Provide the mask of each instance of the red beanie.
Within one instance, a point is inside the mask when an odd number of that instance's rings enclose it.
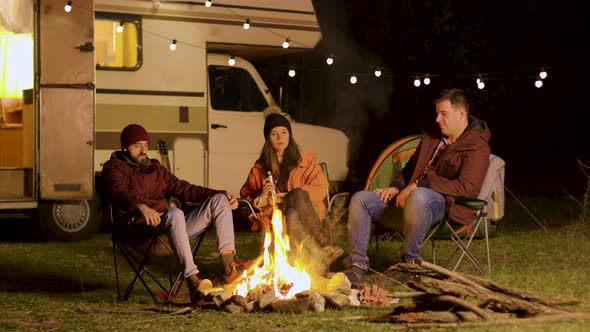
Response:
[[[121,133],[120,139],[121,143],[121,149],[124,149],[130,145],[136,143],[140,141],[150,141],[149,135],[145,129],[141,126],[137,124],[131,124],[126,126]]]

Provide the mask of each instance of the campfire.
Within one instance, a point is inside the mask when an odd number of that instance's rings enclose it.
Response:
[[[359,306],[359,291],[351,288],[351,283],[343,273],[336,273],[327,278],[318,273],[317,265],[322,263],[322,252],[298,243],[296,250],[292,250],[289,238],[285,229],[282,211],[274,207],[271,225],[264,228],[263,253],[257,263],[246,270],[240,279],[232,284],[201,290],[202,299],[197,306],[202,307],[212,307],[232,313],[248,312],[260,310],[266,311],[298,313],[310,310],[320,312],[328,308],[338,309],[347,306]],[[174,315],[194,310],[194,305],[173,312]]]
[[[288,236],[284,230],[284,224],[282,212],[280,209],[274,207],[271,227],[265,227],[264,249],[262,259],[262,266],[255,265],[253,270],[249,270],[245,271],[234,292],[234,295],[239,295],[244,297],[258,299],[264,292],[273,291],[275,296],[282,299],[292,299],[297,294],[311,289],[311,276],[306,272],[302,263],[298,261],[297,256],[290,256],[291,252]],[[290,258],[295,261],[292,266],[289,262]]]

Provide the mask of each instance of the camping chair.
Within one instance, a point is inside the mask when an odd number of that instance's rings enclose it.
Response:
[[[432,262],[436,264],[435,244],[437,239],[448,237],[457,247],[448,260],[448,264],[452,262],[456,254],[460,252],[459,258],[454,263],[452,270],[455,272],[465,256],[478,270],[482,274],[486,274],[486,271],[469,249],[470,246],[475,238],[483,237],[485,245],[485,253],[487,261],[487,274],[491,274],[491,262],[489,245],[490,227],[495,233],[495,222],[503,217],[504,213],[504,182],[505,162],[499,157],[492,154],[490,157],[485,179],[479,194],[477,198],[465,196],[460,196],[455,198],[455,203],[469,208],[474,211],[474,217],[473,222],[469,225],[458,225],[453,223],[447,215],[442,222],[437,224],[428,232],[424,243],[431,239],[432,249]]]
[[[125,235],[121,234],[117,234],[114,223],[112,207],[109,203],[109,213],[111,224],[113,230],[112,234],[113,256],[114,260],[118,299],[120,301],[127,301],[137,282],[140,281],[153,299],[155,303],[168,303],[177,295],[184,280],[183,275],[183,271],[180,271],[173,282],[169,258],[174,252],[167,237],[160,235],[154,236],[139,246],[131,246],[128,242]],[[134,273],[133,279],[126,288],[125,293],[121,296],[119,269],[117,261],[117,251],[123,256]],[[167,288],[149,268],[149,265],[153,257],[165,257],[166,261],[169,283]],[[195,257],[209,227],[207,227],[192,237],[195,241],[192,247],[192,255]],[[146,276],[150,277],[156,285],[166,296],[163,301],[158,299],[156,295],[146,280]]]
[[[342,218],[346,216],[348,208],[337,209],[337,207],[342,207],[346,206],[346,202],[350,196],[349,192],[339,192],[331,195],[330,187],[329,185],[326,194],[326,203],[328,210],[328,214],[324,221],[325,225],[323,226],[327,227],[331,243],[334,244],[334,236],[333,232],[335,227]],[[329,183],[329,176],[327,164],[324,162],[319,163],[319,164]]]
[[[432,244],[432,261],[436,264],[435,245],[435,240],[443,238],[450,238],[457,248],[448,261],[452,262],[456,253],[461,252],[459,257],[452,267],[455,272],[465,255],[483,275],[485,271],[469,250],[469,248],[475,238],[483,237],[485,241],[488,267],[487,272],[491,274],[491,264],[489,246],[489,236],[495,234],[495,222],[504,216],[504,172],[505,164],[502,159],[494,155],[490,155],[490,160],[485,180],[477,198],[457,197],[456,202],[474,210],[474,220],[471,225],[459,227],[446,216],[442,222],[436,225],[428,232],[424,243],[430,240]],[[400,172],[416,149],[421,139],[420,134],[403,138],[393,143],[382,152],[370,173],[364,190],[371,190],[388,186],[392,178]],[[403,234],[376,224],[372,232],[376,244],[376,250],[378,250],[379,239],[392,235],[403,239]]]

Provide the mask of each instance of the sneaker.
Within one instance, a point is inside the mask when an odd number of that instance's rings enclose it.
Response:
[[[235,282],[241,278],[245,270],[246,271],[247,270],[259,260],[257,259],[252,259],[254,260],[250,260],[239,262],[235,262],[231,263],[231,272],[227,275],[224,276],[224,280],[225,284],[230,284]]]
[[[196,305],[197,305],[202,298],[202,294],[201,291],[203,290],[212,288],[212,284],[210,280],[208,279],[197,279],[197,281],[191,287],[191,292],[190,296],[191,304]]]
[[[351,283],[351,287],[354,289],[362,289],[365,278],[366,270],[363,269],[355,265],[354,264],[351,268],[347,269],[343,272],[349,280]]]

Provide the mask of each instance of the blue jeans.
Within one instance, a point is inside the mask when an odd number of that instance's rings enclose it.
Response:
[[[167,212],[167,218],[156,227],[157,231],[168,236],[172,247],[176,254],[181,268],[184,272],[184,278],[199,272],[194,260],[189,240],[202,230],[214,223],[215,226],[219,253],[230,251],[235,253],[235,245],[234,236],[233,219],[230,205],[225,194],[216,194],[205,201],[198,209],[194,209],[185,216],[183,211],[177,208],[169,208]]]
[[[378,195],[373,192],[363,191],[355,193],[351,198],[348,219],[350,263],[365,270],[369,269],[369,259],[367,254],[372,228],[372,223],[378,223],[386,227],[395,229],[404,235],[404,245],[401,250],[400,261],[405,262],[411,262],[419,257],[419,253],[426,234],[430,227],[442,220],[446,212],[446,201],[443,195],[427,188],[418,187],[407,197],[405,209],[397,207],[391,202],[385,203],[379,200]]]

